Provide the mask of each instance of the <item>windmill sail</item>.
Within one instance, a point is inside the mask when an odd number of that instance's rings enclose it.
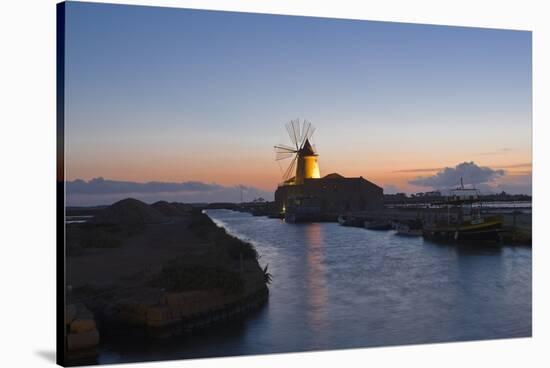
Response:
[[[315,146],[309,142],[315,130],[314,126],[309,121],[303,120],[302,122],[298,119],[294,119],[284,125],[286,129],[292,145],[288,145],[282,144],[274,146],[276,154],[276,161],[280,161],[293,158],[283,174],[283,179],[285,184],[302,184],[304,179],[311,179],[320,178],[320,175]]]

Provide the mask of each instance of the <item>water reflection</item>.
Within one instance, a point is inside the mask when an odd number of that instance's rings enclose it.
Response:
[[[306,312],[308,321],[311,328],[317,338],[322,338],[322,332],[325,331],[327,320],[326,315],[326,311],[328,296],[326,280],[326,269],[324,263],[324,250],[323,229],[320,224],[310,224],[305,226],[305,231],[307,267],[306,279],[307,283],[307,293],[308,297],[307,302],[308,307]]]
[[[268,265],[273,277],[268,304],[241,322],[176,341],[130,343],[127,335],[121,341],[105,342],[101,349],[100,362],[115,362],[289,352],[296,351],[443,342],[531,336],[531,248],[460,246],[432,243],[421,238],[400,237],[389,231],[378,232],[344,227],[331,223],[292,225],[279,221],[231,211],[215,210],[207,214],[234,235],[254,243],[259,252],[262,266]]]

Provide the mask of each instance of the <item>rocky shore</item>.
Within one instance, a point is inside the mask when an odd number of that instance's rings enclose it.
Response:
[[[132,199],[128,199],[101,210],[87,223],[67,225],[67,268],[66,345],[69,365],[72,357],[76,364],[82,364],[82,359],[93,359],[96,346],[101,343],[101,337],[113,330],[138,327],[153,337],[166,337],[196,331],[243,315],[267,302],[270,276],[266,267],[260,268],[257,253],[253,246],[230,235],[213,223],[207,215],[186,205],[162,202],[151,205]]]
[[[70,304],[65,307],[65,324],[67,333],[66,338],[66,356],[70,356],[71,360],[76,363],[82,362],[84,363],[89,360],[94,358],[97,354],[96,348],[99,342],[99,334],[94,316],[84,305],[80,304]]]

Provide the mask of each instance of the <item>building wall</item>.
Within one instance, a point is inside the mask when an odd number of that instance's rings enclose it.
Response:
[[[302,195],[303,189],[302,191],[303,185],[283,185],[279,186],[275,192],[274,199],[276,208],[278,212],[284,212],[286,207],[288,207],[288,203],[289,199],[298,196]]]
[[[282,211],[283,207],[287,207],[289,200],[294,197],[301,196],[314,197],[319,199],[321,204],[321,208],[324,213],[340,213],[348,211],[358,211],[370,209],[383,208],[383,189],[363,178],[322,178],[320,179],[305,179],[303,185],[292,185],[279,187],[275,193],[275,202],[278,210]]]

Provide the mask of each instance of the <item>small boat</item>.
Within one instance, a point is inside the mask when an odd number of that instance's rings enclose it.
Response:
[[[459,242],[464,241],[499,241],[502,230],[502,218],[499,216],[488,217],[480,218],[476,220],[466,221],[452,225],[451,224],[445,225],[426,226],[423,231],[423,236],[429,239],[451,241]]]
[[[364,226],[364,220],[360,217],[349,215],[344,215],[342,214],[338,216],[337,220],[339,224],[343,226],[362,227]]]
[[[347,216],[341,214],[341,215],[338,216],[337,220],[339,224],[345,226],[347,222]]]
[[[375,220],[365,220],[364,222],[364,226],[366,229],[373,230],[389,230],[393,227],[390,221],[381,219],[377,219]]]
[[[396,235],[405,236],[422,236],[423,232],[422,227],[422,222],[419,220],[412,220],[414,221],[400,222],[396,223],[395,225]]]
[[[483,208],[483,204],[479,197],[479,192],[475,189],[465,189],[461,178],[461,187],[451,192],[451,195],[443,202],[437,203],[439,213],[423,222],[423,236],[428,239],[459,242],[482,241],[499,241],[502,230],[503,220],[501,216],[487,216],[482,213]]]

